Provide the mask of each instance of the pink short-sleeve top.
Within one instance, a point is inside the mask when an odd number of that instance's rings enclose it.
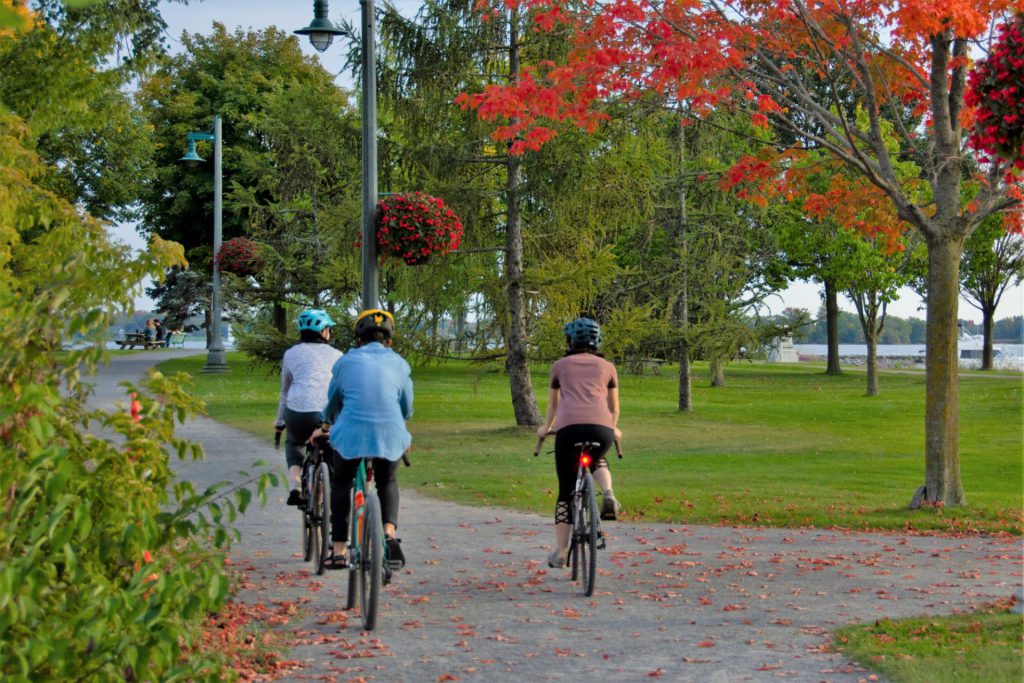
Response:
[[[551,366],[549,387],[561,391],[556,413],[556,426],[559,428],[575,424],[593,424],[614,428],[614,418],[609,408],[607,398],[609,389],[618,387],[617,373],[614,365],[605,359],[592,353],[574,353],[558,360]]]

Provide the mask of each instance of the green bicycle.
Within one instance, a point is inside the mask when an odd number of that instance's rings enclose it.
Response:
[[[381,589],[390,582],[394,571],[401,568],[401,563],[390,561],[387,554],[380,503],[373,477],[373,468],[367,466],[367,459],[360,459],[351,488],[351,522],[349,538],[349,570],[346,609],[352,609],[356,604],[358,598],[363,626],[366,631],[373,630],[376,625]],[[408,459],[403,456],[404,463],[408,466]]]

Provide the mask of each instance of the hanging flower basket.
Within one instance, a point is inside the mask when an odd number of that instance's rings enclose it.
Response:
[[[442,199],[418,192],[390,195],[378,203],[375,218],[377,245],[379,254],[400,259],[410,266],[426,263],[432,255],[444,255],[458,248],[463,232],[461,221],[450,208],[445,205]]]
[[[217,264],[223,272],[228,272],[243,277],[259,274],[264,264],[263,259],[259,256],[256,243],[246,237],[239,237],[225,241],[216,257]]]
[[[989,56],[978,62],[969,75],[965,104],[976,108],[973,129],[969,138],[970,145],[978,151],[1004,159],[1019,170],[1024,169],[1024,14],[1020,14],[1004,24]]]

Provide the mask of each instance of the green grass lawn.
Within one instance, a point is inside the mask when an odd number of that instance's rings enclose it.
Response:
[[[853,370],[840,377],[827,377],[818,366],[739,364],[728,367],[726,388],[706,387],[706,366],[697,365],[694,383],[694,411],[685,415],[675,410],[677,382],[673,367],[662,368],[660,376],[621,375],[622,428],[626,459],[612,462],[616,491],[629,519],[706,523],[894,529],[929,529],[1021,532],[1024,426],[1021,374],[962,373],[960,397],[961,470],[968,505],[955,509],[907,509],[911,496],[924,479],[923,376],[920,372],[883,372],[880,397],[866,398],[864,374]],[[555,479],[550,455],[533,458],[534,430],[514,427],[507,378],[491,366],[452,363],[414,369],[415,414],[409,425],[414,437],[413,468],[401,470],[402,484],[452,501],[505,506],[548,514],[553,507]],[[270,452],[279,385],[278,377],[263,367],[251,368],[240,354],[229,354],[230,374],[201,376],[202,356],[171,360],[160,366],[165,371],[186,371],[195,375],[195,391],[206,401],[210,416],[265,438]],[[547,366],[534,368],[535,389],[544,409]]]
[[[846,655],[890,679],[902,683],[938,683],[947,681],[961,683],[1018,683],[1024,679],[1024,651],[1021,646],[1024,635],[1024,617],[993,608],[974,613],[942,618],[883,619],[873,623],[843,628],[835,634],[834,643]]]

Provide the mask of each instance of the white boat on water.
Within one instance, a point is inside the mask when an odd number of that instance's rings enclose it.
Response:
[[[965,369],[980,369],[982,365],[984,344],[984,336],[980,334],[972,334],[965,332],[962,328],[958,340],[958,366]],[[1024,369],[1024,359],[1021,355],[1012,353],[1003,344],[992,344],[993,369]],[[924,363],[925,350],[921,349],[919,353],[920,363]]]
[[[967,369],[980,369],[982,365],[984,349],[984,336],[962,332],[958,342],[958,351],[959,367]],[[1019,368],[1021,364],[1021,359],[1013,359],[1008,356],[1004,347],[998,344],[992,344],[992,368]]]

